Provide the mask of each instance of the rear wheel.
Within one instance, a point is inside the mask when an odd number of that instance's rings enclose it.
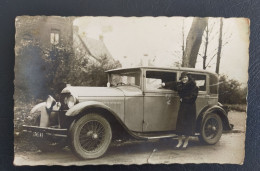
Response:
[[[220,117],[216,114],[214,113],[210,113],[212,114],[209,114],[203,119],[200,132],[199,139],[202,143],[212,145],[217,143],[221,137],[223,129],[222,121]]]
[[[83,159],[88,159],[97,158],[103,155],[107,150],[111,142],[112,136],[112,132],[111,127],[109,123],[105,118],[100,115],[95,113],[90,113],[92,114],[87,114],[82,117],[73,123],[73,124],[70,129],[69,137],[70,145],[71,143],[71,148],[75,154],[79,157]]]

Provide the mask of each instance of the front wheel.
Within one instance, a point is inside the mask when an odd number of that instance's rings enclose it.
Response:
[[[97,158],[103,155],[107,150],[110,144],[112,137],[112,132],[111,127],[109,123],[105,118],[100,115],[95,113],[90,113],[92,114],[87,114],[82,117],[74,122],[70,129],[69,135],[69,139],[71,146],[72,151],[79,157],[83,159],[90,159]]]
[[[212,114],[209,114],[203,119],[200,132],[199,139],[202,143],[212,145],[217,143],[221,137],[223,129],[222,122],[221,118],[216,114],[214,113],[210,113]]]

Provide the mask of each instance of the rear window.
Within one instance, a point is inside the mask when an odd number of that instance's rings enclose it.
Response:
[[[194,78],[194,80],[196,83],[197,87],[199,87],[199,91],[206,91],[206,75],[198,74],[188,74],[190,75],[193,80]]]

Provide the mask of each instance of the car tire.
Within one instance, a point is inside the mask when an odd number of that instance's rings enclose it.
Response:
[[[69,132],[69,140],[71,148],[75,155],[82,159],[91,159],[101,157],[107,150],[111,142],[112,136],[112,130],[110,125],[108,121],[102,116],[96,113],[91,113],[83,116],[74,122],[73,122]]]
[[[221,118],[217,114],[213,113],[209,113],[211,114],[207,114],[202,121],[201,128],[200,126],[200,131],[199,140],[204,144],[212,145],[217,143],[221,137],[222,136],[223,126]]]
[[[66,139],[62,138],[58,140],[56,138],[55,141],[52,137],[48,137],[44,135],[43,134],[43,138],[35,137],[32,138],[32,142],[33,141],[35,146],[42,152],[49,152],[61,150],[63,148],[67,145],[67,143]],[[39,126],[40,124],[40,119],[41,115],[39,114],[37,115],[35,115],[33,119],[33,126]]]

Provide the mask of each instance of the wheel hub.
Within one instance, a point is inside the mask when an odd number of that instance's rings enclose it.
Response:
[[[97,151],[98,149],[102,147],[103,142],[104,144],[105,137],[104,139],[105,134],[105,130],[103,125],[99,122],[94,120],[95,121],[90,121],[86,123],[85,124],[82,128],[80,132],[79,138],[80,142],[81,145],[83,149],[89,152]]]
[[[92,136],[93,139],[97,139],[98,137],[99,136],[95,133],[93,133]]]
[[[211,139],[215,137],[217,133],[218,129],[218,125],[216,124],[218,124],[216,120],[212,118],[211,118],[207,121],[206,126],[205,132],[207,137],[207,138]]]
[[[98,137],[98,134],[93,131],[88,131],[87,134],[87,136],[92,138],[93,139],[98,139],[99,135]]]
[[[93,135],[93,131],[88,131],[87,134],[87,136],[92,136]]]

